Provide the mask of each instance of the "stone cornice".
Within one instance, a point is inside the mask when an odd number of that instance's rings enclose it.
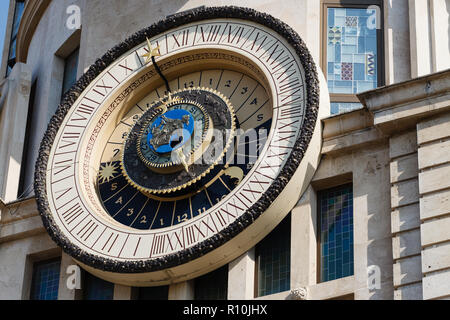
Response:
[[[0,224],[5,224],[20,220],[22,220],[32,216],[39,216],[37,208],[35,196],[24,199],[22,199],[11,202],[5,204],[0,202]]]
[[[432,96],[436,96],[442,93],[448,92],[450,80],[450,69],[398,83],[387,86],[380,87],[375,89],[357,94],[360,101],[372,112],[391,107],[402,105]]]
[[[373,114],[374,124],[386,134],[406,130],[415,126],[419,120],[425,117],[435,115],[441,112],[445,112],[450,110],[450,94],[449,90],[450,86],[450,69],[414,79],[369,91],[357,95],[360,100],[368,109]]]
[[[321,153],[324,155],[336,155],[351,152],[351,151],[379,143],[383,143],[386,139],[385,135],[373,125],[373,119],[372,115],[367,108],[362,108],[353,111],[336,115],[323,119],[323,141]]]
[[[34,0],[32,1],[27,1],[24,10],[20,24],[18,32],[17,42],[16,55],[17,62],[26,62],[29,48],[32,38],[37,27],[44,13],[51,1],[52,0]]]

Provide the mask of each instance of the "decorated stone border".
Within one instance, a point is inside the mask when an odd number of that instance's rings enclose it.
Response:
[[[285,187],[295,172],[302,160],[311,139],[317,119],[319,104],[319,83],[316,67],[306,45],[296,32],[286,24],[270,15],[247,8],[228,6],[200,8],[175,14],[137,32],[121,43],[109,50],[89,68],[64,96],[55,114],[51,119],[40,146],[39,153],[35,168],[34,188],[37,204],[44,226],[51,237],[64,251],[75,259],[89,266],[108,272],[129,273],[152,272],[177,266],[186,263],[206,254],[219,247],[236,236],[267,210]],[[58,130],[69,110],[83,91],[98,75],[123,54],[150,38],[169,30],[186,24],[203,20],[218,18],[233,18],[251,21],[268,27],[286,39],[296,52],[305,71],[305,76],[307,96],[305,116],[299,137],[285,165],[276,179],[260,199],[235,221],[223,230],[193,247],[160,258],[136,261],[118,261],[89,254],[69,241],[54,223],[49,207],[46,190],[46,183],[47,165],[51,149]]]

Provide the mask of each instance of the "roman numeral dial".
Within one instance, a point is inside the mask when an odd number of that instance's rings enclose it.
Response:
[[[162,261],[170,261],[174,267],[185,264],[189,273],[194,271],[191,260],[208,256],[208,252],[228,248],[218,255],[228,260],[258,239],[244,231],[247,226],[254,223],[257,236],[263,235],[273,227],[272,222],[288,212],[303,182],[293,187],[293,177],[302,160],[317,112],[309,105],[307,75],[311,80],[311,60],[303,61],[310,53],[299,54],[303,46],[289,30],[283,33],[283,24],[275,31],[271,29],[275,22],[254,22],[267,18],[249,15],[254,21],[240,19],[241,15],[219,15],[213,19],[206,17],[175,24],[159,24],[159,33],[152,26],[109,52],[103,64],[99,62],[88,73],[93,80],[81,82],[82,91],[72,95],[74,102],[59,111],[64,117],[54,117],[45,141],[51,141],[51,148],[45,156],[45,183],[37,192],[38,198],[43,192],[44,217],[51,214],[48,225],[53,227],[50,232],[60,232],[70,248],[76,248],[82,263],[90,264],[89,256],[96,261],[95,268],[101,265],[108,271],[116,272],[116,266],[142,271],[142,277],[154,276],[160,282],[163,276],[151,271],[164,269]],[[148,60],[148,41],[160,54]],[[272,203],[281,203],[277,212],[269,208]],[[179,262],[169,260],[179,256]],[[282,195],[287,200],[278,202]]]

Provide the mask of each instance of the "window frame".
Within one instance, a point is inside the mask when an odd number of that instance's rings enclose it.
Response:
[[[327,54],[328,40],[328,8],[345,8],[366,9],[370,6],[375,5],[380,8],[380,29],[377,29],[377,83],[378,87],[384,86],[386,82],[385,75],[385,56],[384,33],[384,11],[383,0],[321,0],[321,13],[320,32],[321,36],[320,65],[326,81],[328,81],[328,65]],[[330,103],[336,102],[337,103],[361,103],[357,96],[358,93],[354,94],[331,93],[330,91]]]

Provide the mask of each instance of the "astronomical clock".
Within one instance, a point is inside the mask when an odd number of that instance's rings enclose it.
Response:
[[[162,285],[191,279],[222,266],[246,252],[272,230],[293,208],[311,178],[311,164],[319,157],[319,81],[314,63],[303,41],[290,27],[271,16],[249,9],[233,7],[213,7],[176,14],[138,32],[111,49],[95,62],[64,97],[49,125],[42,142],[36,168],[35,189],[38,206],[45,226],[52,239],[86,269],[104,279],[117,283],[138,286]]]

